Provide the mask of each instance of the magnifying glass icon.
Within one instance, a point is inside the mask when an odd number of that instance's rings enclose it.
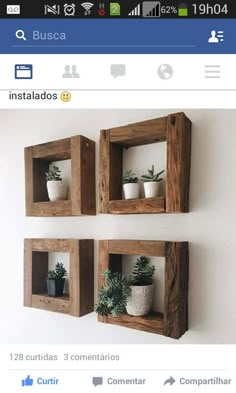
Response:
[[[22,30],[17,30],[15,34],[17,39],[22,39],[26,41],[25,32]]]

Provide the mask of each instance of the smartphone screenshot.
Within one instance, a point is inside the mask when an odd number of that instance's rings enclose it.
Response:
[[[0,355],[2,387],[5,393],[78,393],[104,392],[125,393],[236,393],[236,292],[235,233],[236,211],[235,203],[236,151],[236,5],[234,1],[180,0],[143,1],[131,0],[66,1],[54,0],[31,2],[3,0],[0,9],[0,232],[1,280]]]

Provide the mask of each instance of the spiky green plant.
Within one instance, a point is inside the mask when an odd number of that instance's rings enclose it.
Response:
[[[163,178],[159,178],[159,176],[165,172],[165,170],[163,170],[156,174],[154,172],[154,166],[153,164],[151,169],[148,169],[148,173],[144,175],[142,175],[140,180],[141,180],[145,182],[161,182],[159,181],[163,180]]]
[[[105,281],[105,285],[100,288],[98,296],[98,304],[95,305],[95,312],[102,316],[106,316],[110,314],[114,317],[125,312],[128,299],[131,291],[129,285],[128,280],[124,277],[123,277],[121,273],[116,272],[112,272],[112,271],[108,269],[103,272],[102,276]]]
[[[138,286],[142,286],[151,285],[153,282],[153,278],[155,271],[155,266],[151,265],[149,265],[149,260],[146,256],[142,256],[139,258],[137,258],[133,271],[132,275],[129,280],[129,284],[131,285]]]
[[[132,170],[128,170],[124,173],[123,178],[123,184],[132,183],[136,183],[138,182],[138,178],[137,178],[135,173],[132,172]]]
[[[63,264],[61,263],[57,263],[54,270],[49,270],[48,273],[48,279],[51,280],[56,280],[64,278],[67,274],[67,272]]]
[[[54,165],[52,165],[49,169],[48,173],[47,171],[46,174],[46,180],[49,181],[58,181],[62,180],[61,173],[61,172],[58,166]]]

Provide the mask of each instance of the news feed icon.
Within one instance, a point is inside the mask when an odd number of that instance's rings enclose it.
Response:
[[[33,77],[33,65],[31,64],[15,64],[15,79],[32,79]]]
[[[20,5],[7,5],[6,8],[6,13],[12,15],[19,15],[20,13]]]

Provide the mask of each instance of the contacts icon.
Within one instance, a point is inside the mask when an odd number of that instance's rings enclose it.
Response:
[[[80,76],[77,72],[77,66],[75,65],[69,66],[71,65],[66,65],[65,67],[65,71],[62,76],[62,78],[79,78]]]

